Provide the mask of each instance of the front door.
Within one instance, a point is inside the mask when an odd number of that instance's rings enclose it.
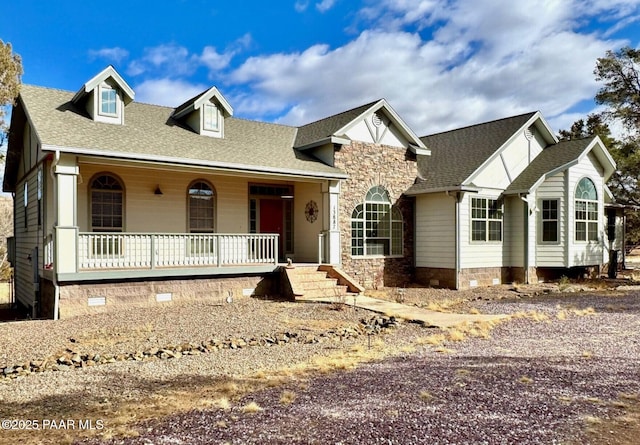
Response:
[[[259,233],[275,233],[279,234],[278,247],[279,255],[282,259],[284,257],[283,246],[283,242],[284,232],[283,228],[284,224],[283,211],[283,201],[276,199],[260,199],[259,202],[260,210]]]

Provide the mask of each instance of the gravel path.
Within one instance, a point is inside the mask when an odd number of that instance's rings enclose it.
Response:
[[[624,393],[637,398],[640,393],[640,295],[605,294],[606,296],[591,295],[551,296],[518,300],[478,301],[480,312],[493,313],[535,311],[535,317],[547,321],[534,321],[529,318],[516,319],[496,327],[490,340],[472,339],[446,345],[456,351],[442,354],[425,345],[415,353],[363,366],[353,371],[316,377],[303,384],[296,383],[251,394],[228,409],[201,410],[172,416],[159,422],[141,424],[140,437],[108,443],[147,444],[220,444],[493,444],[521,444],[590,443],[584,432],[590,419],[615,417],[624,414]],[[256,403],[261,409],[253,413],[246,412],[250,402]],[[288,403],[281,401],[285,390],[287,395]]]

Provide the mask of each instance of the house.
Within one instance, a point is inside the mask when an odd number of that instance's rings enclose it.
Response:
[[[73,92],[24,85],[13,110],[3,189],[14,194],[15,226],[11,259],[15,267],[16,299],[36,315],[54,318],[105,310],[116,305],[141,306],[172,300],[275,293],[283,290],[282,266],[289,258],[297,264],[330,267],[341,279],[367,287],[401,286],[414,281],[458,288],[517,280],[532,281],[544,276],[542,271],[580,267],[600,268],[606,255],[604,205],[611,200],[604,183],[616,166],[598,138],[559,143],[539,112],[420,138],[383,99],[298,127],[235,118],[232,104],[213,86],[175,108],[137,103],[133,90],[111,65]]]
[[[608,243],[604,207],[613,201],[605,183],[615,169],[615,163],[598,137],[559,142],[540,113],[534,112],[423,137],[422,141],[432,150],[431,157],[419,159],[420,178],[405,194],[416,197],[416,236],[415,271],[417,281],[427,284],[461,288],[510,282],[530,283],[549,278],[556,278],[573,268],[596,270],[609,259],[608,248],[620,248],[620,235],[615,245]],[[614,214],[610,217],[620,233],[620,218]]]

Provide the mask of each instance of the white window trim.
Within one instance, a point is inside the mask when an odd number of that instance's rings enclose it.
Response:
[[[561,198],[541,198],[539,204],[540,215],[539,222],[539,229],[538,244],[545,245],[559,245],[561,237]],[[556,224],[556,241],[547,241],[543,240],[544,232],[544,221],[555,221],[551,219],[547,220],[544,219],[544,210],[543,205],[544,201],[555,201],[557,204],[556,208],[557,216],[555,220]]]
[[[470,196],[469,203],[469,242],[472,244],[502,244],[504,239],[504,204],[497,197],[481,196]],[[487,213],[485,218],[473,218],[473,199],[481,199],[486,200],[487,204],[485,209]],[[485,222],[485,240],[473,240],[473,222],[481,220]],[[500,240],[489,240],[489,221],[500,221]],[[489,218],[489,201],[494,201],[499,203],[501,218],[499,219],[495,219]]]
[[[217,106],[212,103],[205,103],[202,108],[203,130],[213,132],[220,132],[220,113]],[[207,125],[207,110],[212,110],[213,112],[215,124],[214,126]]]
[[[104,85],[100,85],[98,89],[98,114],[102,116],[113,117],[119,117],[119,105],[118,94],[117,89],[113,88],[114,87]],[[115,92],[115,112],[111,113],[103,111],[103,106],[102,108],[103,102],[103,91],[111,91]]]
[[[583,244],[596,243],[600,242],[600,211],[601,205],[598,198],[599,197],[596,184],[590,177],[584,176],[577,181],[573,193],[573,239],[575,243]],[[596,200],[577,198],[576,195],[577,187],[583,179],[588,179],[593,184],[596,195]],[[578,219],[576,216],[578,202],[585,202],[585,209],[586,219]],[[581,240],[577,239],[577,222],[585,222],[585,239]],[[596,219],[594,220],[588,218],[589,214],[589,203],[594,203],[596,206]],[[596,226],[596,239],[589,239],[589,224],[595,222]]]
[[[388,204],[389,208],[390,227],[389,244],[389,255],[379,254],[366,254],[367,250],[366,221],[366,208],[367,204],[382,204],[379,201],[367,201],[365,193],[365,199],[354,207],[352,211],[352,216],[354,210],[361,205],[363,206],[362,214],[363,218],[350,218],[350,232],[353,237],[353,222],[358,221],[362,223],[363,237],[363,255],[358,255],[353,253],[354,246],[349,246],[350,252],[350,257],[354,259],[369,259],[392,258],[403,258],[405,254],[394,254],[393,231],[394,223],[400,223],[404,231],[404,219],[399,208],[391,203],[391,201],[383,204]],[[403,232],[400,241],[400,247],[404,253],[404,234]],[[398,211],[400,214],[401,219],[393,219],[394,209]],[[379,186],[387,192],[386,188]],[[368,195],[370,190],[366,191]]]

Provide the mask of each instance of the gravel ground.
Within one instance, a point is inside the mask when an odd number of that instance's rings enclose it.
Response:
[[[479,300],[476,307],[487,313],[535,313],[538,320],[548,316],[549,320],[537,321],[527,318],[515,319],[497,326],[489,340],[473,339],[447,344],[456,352],[438,353],[424,345],[417,352],[362,366],[353,371],[316,377],[302,385],[296,383],[251,394],[227,409],[200,410],[172,416],[161,421],[140,424],[140,437],[107,443],[150,444],[224,443],[241,444],[427,444],[521,444],[590,443],[585,431],[590,420],[613,418],[624,414],[625,396],[636,399],[640,393],[640,295],[603,294],[555,295],[523,299]],[[262,409],[249,414],[244,407],[252,401]],[[289,403],[282,403],[281,398],[285,390],[289,390]]]

